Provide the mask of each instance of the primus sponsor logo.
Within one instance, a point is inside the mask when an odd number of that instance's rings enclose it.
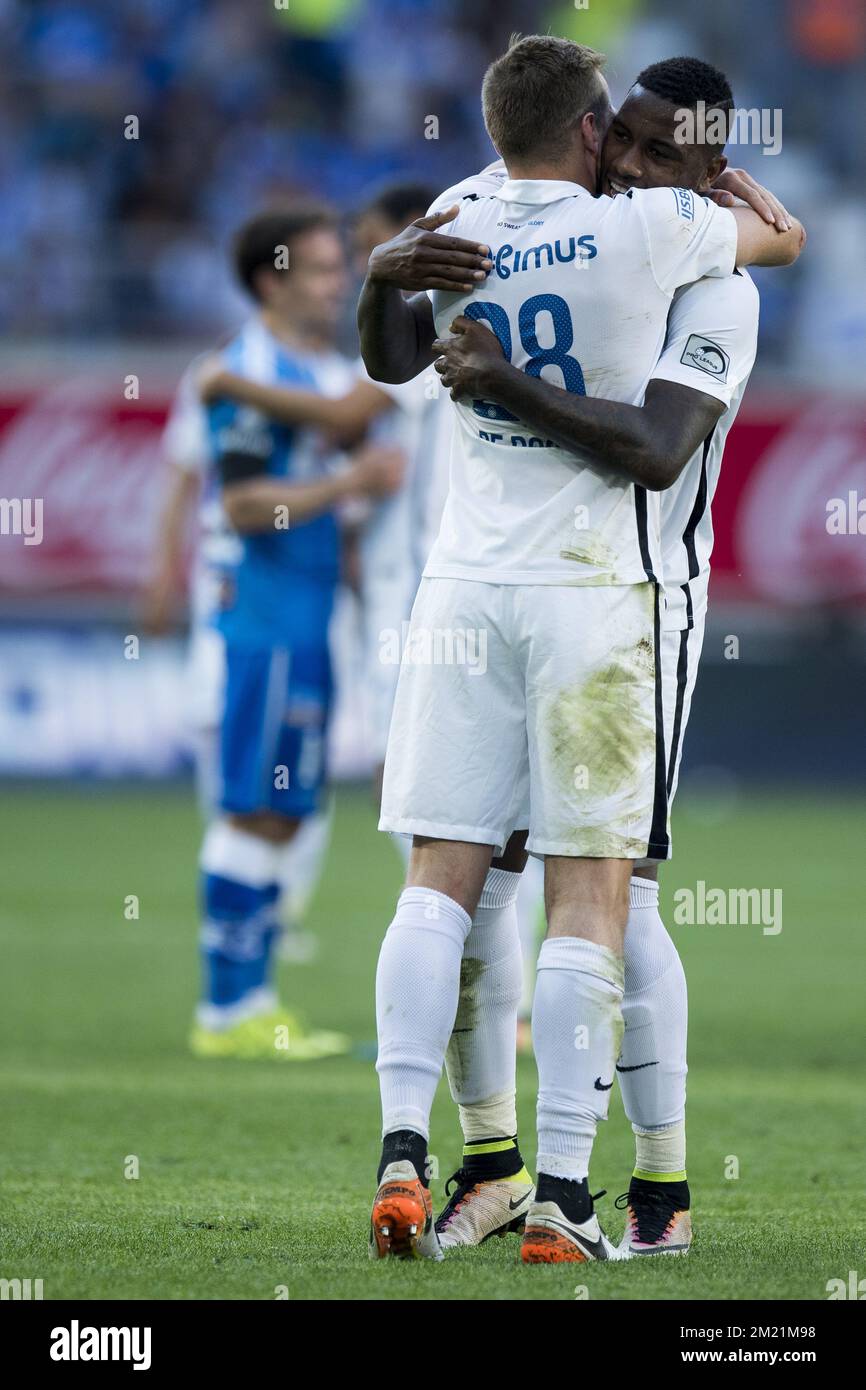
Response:
[[[572,262],[579,266],[587,263],[598,254],[598,249],[594,243],[594,234],[587,234],[576,238],[571,237],[522,249],[507,244],[490,253],[496,275],[500,278],[507,279],[514,273],[529,270],[535,270],[558,263],[566,264]]]
[[[0,535],[23,535],[25,545],[39,545],[43,538],[43,498],[0,498]]]
[[[695,889],[681,888],[674,892],[674,920],[677,925],[760,925],[765,935],[775,935],[782,931],[782,889],[708,888],[704,880],[699,880]]]
[[[404,621],[399,632],[393,628],[382,630],[379,635],[379,660],[384,665],[458,665],[467,667],[471,675],[481,675],[487,671],[487,630],[414,626]]]
[[[762,146],[763,155],[774,155],[780,153],[782,141],[782,112],[780,108],[733,108],[729,110],[707,106],[703,100],[698,100],[694,108],[686,108],[678,111],[675,118],[675,139],[677,143],[715,145],[721,147],[726,144],[748,144]]]
[[[50,1358],[56,1361],[132,1361],[134,1370],[148,1370],[151,1364],[151,1329],[147,1327],[105,1327],[81,1326],[78,1320],[73,1319],[69,1327],[55,1327],[51,1333]]]

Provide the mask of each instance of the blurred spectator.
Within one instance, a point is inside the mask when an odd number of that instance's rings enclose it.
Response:
[[[866,21],[861,0],[774,0],[763,6],[732,0],[721,10],[684,0],[621,0],[587,8],[550,0],[279,0],[0,0],[0,39],[6,60],[0,88],[0,327],[14,336],[124,335],[201,340],[228,324],[238,304],[223,271],[225,243],[241,216],[274,195],[314,191],[350,210],[369,186],[398,173],[446,185],[490,158],[480,113],[479,84],[485,67],[513,30],[552,29],[608,51],[614,98],[621,97],[637,68],[678,48],[726,67],[739,105],[783,109],[784,143],[780,160],[749,146],[732,148],[730,157],[778,190],[807,224],[826,216],[827,197],[845,200],[844,233],[860,246],[866,233],[863,195],[866,151],[856,136],[866,113]],[[807,256],[791,277],[767,277],[761,367],[803,368],[804,313],[814,314],[822,352],[809,343],[814,372],[827,378],[861,340],[861,309],[852,321],[844,256],[829,265]]]

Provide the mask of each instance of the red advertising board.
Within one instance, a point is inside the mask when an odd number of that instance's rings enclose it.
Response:
[[[42,542],[28,545],[22,535],[0,535],[0,587],[7,596],[66,594],[126,596],[138,589],[147,574],[164,481],[159,439],[169,400],[135,403],[80,385],[25,392],[0,400],[0,499],[24,497],[43,500]],[[863,603],[866,598],[866,412],[854,402],[824,397],[805,400],[748,401],[730,435],[714,510],[715,537],[712,596],[796,606],[832,603]]]
[[[749,598],[794,606],[866,600],[866,408],[855,402],[827,396],[799,402],[747,403],[729,436],[713,513],[715,537],[711,596]]]

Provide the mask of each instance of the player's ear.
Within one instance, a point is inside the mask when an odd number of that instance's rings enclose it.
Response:
[[[579,131],[579,137],[582,147],[585,164],[592,180],[597,184],[599,179],[601,155],[604,136],[604,132],[594,112],[586,112],[582,118]]]
[[[582,118],[580,130],[584,148],[588,158],[592,160],[597,160],[600,152],[602,141],[602,136],[596,116],[593,112],[587,111]]]
[[[726,168],[728,164],[727,155],[721,154],[713,158],[714,159],[708,165],[702,178],[700,186],[698,191],[702,193],[708,190],[719,176]]]

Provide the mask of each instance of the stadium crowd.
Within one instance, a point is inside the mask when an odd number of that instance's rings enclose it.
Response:
[[[0,325],[18,337],[139,336],[200,340],[237,319],[240,307],[225,270],[225,245],[243,210],[294,190],[313,191],[349,211],[378,181],[413,174],[441,187],[487,161],[489,149],[476,99],[480,75],[511,29],[559,32],[607,51],[614,97],[622,97],[627,76],[662,53],[698,53],[732,73],[738,105],[783,112],[785,171],[755,146],[742,146],[740,161],[826,238],[829,251],[787,277],[762,278],[762,364],[830,383],[845,379],[866,341],[866,291],[853,288],[857,268],[849,261],[866,233],[866,150],[851,134],[865,126],[866,13],[858,0],[779,0],[761,8],[734,0],[721,11],[676,0],[611,0],[589,6],[538,0],[475,0],[276,0],[0,0],[0,38],[6,60],[0,86]]]

